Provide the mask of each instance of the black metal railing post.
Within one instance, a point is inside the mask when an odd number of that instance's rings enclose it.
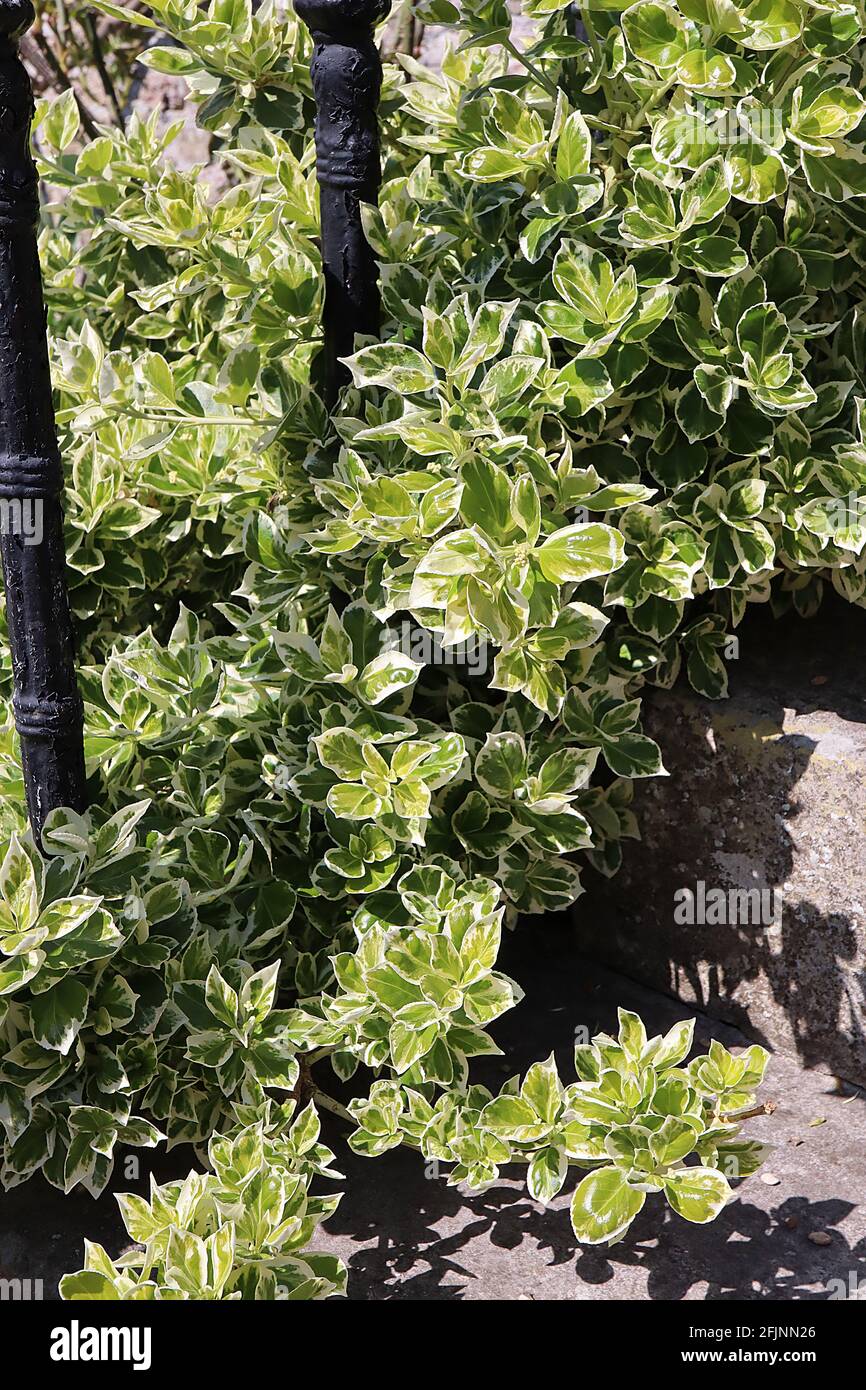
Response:
[[[321,364],[323,396],[330,408],[350,375],[339,359],[353,353],[355,334],[379,335],[380,309],[376,262],[363,231],[359,204],[376,202],[381,178],[377,110],[383,70],[374,40],[374,26],[389,13],[390,0],[295,0],[295,11],[311,31],[315,45],[311,67],[316,105],[315,133],[321,212],[321,242],[325,290],[323,321],[324,343]]]
[[[0,517],[0,542],[14,683],[13,708],[20,741],[28,811],[34,835],[39,839],[47,814],[61,804],[81,811],[85,805],[82,702],[76,687],[73,631],[67,591],[61,502],[62,472],[54,421],[43,296],[36,235],[39,212],[37,176],[28,146],[34,102],[28,76],[18,55],[18,39],[35,19],[31,0],[0,0]]]

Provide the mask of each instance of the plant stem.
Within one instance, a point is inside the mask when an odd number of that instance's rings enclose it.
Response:
[[[653,92],[641,106],[628,127],[630,133],[639,131],[645,117],[661,100],[677,81],[675,74],[660,88]]]
[[[95,122],[89,110],[71,81],[44,34],[33,35],[41,54],[50,67],[56,80],[64,90],[73,91],[79,110],[83,127],[90,139],[98,138],[99,133]]]
[[[345,1106],[318,1088],[313,1086],[311,1097],[315,1104],[322,1109],[328,1111],[341,1119],[354,1126],[358,1123]],[[401,1144],[416,1151],[420,1152],[420,1145],[404,1134],[401,1139]]]
[[[123,110],[105,60],[102,44],[95,19],[92,14],[88,13],[85,21],[95,65],[97,69],[103,88],[114,110],[120,130],[125,131],[125,123]]]
[[[424,27],[415,14],[414,0],[406,0],[399,17],[393,43],[390,51],[382,57],[392,58],[395,54],[404,54],[417,58]]]
[[[322,1109],[326,1110],[342,1119],[348,1123],[355,1125],[356,1121],[347,1108],[318,1088],[314,1087],[312,1097],[316,1105]]]
[[[777,1108],[777,1102],[771,1101],[718,1117],[721,1123],[741,1122],[751,1118],[772,1115]]]
[[[558,89],[527,57],[522,51],[521,52],[510,38],[503,40],[503,46],[510,55],[524,66],[535,82],[550,94],[554,99],[558,99]]]
[[[260,420],[242,419],[230,416],[177,416],[138,411],[129,409],[123,412],[126,418],[134,418],[147,423],[158,423],[163,425],[204,427],[209,426],[219,426],[262,429],[280,423],[274,420]]]
[[[608,78],[602,74],[604,63],[603,51],[589,13],[590,5],[580,5],[580,15],[595,61],[598,66],[600,76],[599,81],[607,103],[608,110],[612,112],[614,101]]]
[[[598,117],[582,112],[581,113],[585,122],[591,129],[596,129],[614,134],[627,138],[633,138],[634,132],[630,132],[626,130],[621,126],[604,120]]]

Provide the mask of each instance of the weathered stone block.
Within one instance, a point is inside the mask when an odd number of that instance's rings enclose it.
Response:
[[[594,877],[575,911],[586,951],[637,979],[699,1006],[773,1048],[794,1051],[807,1063],[821,1063],[850,1080],[866,1082],[866,612],[833,603],[810,623],[792,617],[775,624],[763,610],[742,626],[739,661],[730,665],[730,700],[715,703],[697,697],[682,681],[673,692],[651,691],[644,701],[647,731],[659,742],[671,777],[637,783],[635,806],[644,839],[626,844],[624,870],[610,882]]]

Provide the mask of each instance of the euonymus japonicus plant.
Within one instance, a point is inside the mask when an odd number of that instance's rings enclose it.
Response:
[[[572,1219],[580,1241],[619,1239],[649,1196],[694,1222],[713,1218],[762,1151],[739,1133],[767,1061],[761,1048],[689,1059],[690,1028],[649,1039],[634,1014],[577,1051],[574,1076],[560,1077],[551,1058],[492,1091],[477,1079],[519,986],[495,968],[503,925],[575,902],[584,870],[612,874],[637,827],[629,805],[634,778],[663,774],[658,748],[640,729],[641,690],[685,676],[705,696],[726,694],[725,648],[750,602],[814,612],[826,585],[864,603],[866,327],[861,9],[831,0],[593,6],[577,39],[565,7],[539,0],[531,49],[515,54],[505,4],[431,5],[427,17],[455,28],[439,70],[405,59],[387,70],[382,108],[386,182],[367,229],[383,268],[383,343],[359,343],[332,423],[309,383],[321,312],[307,36],[284,11],[224,1],[158,0],[142,18],[176,41],[148,49],[149,65],[185,75],[215,150],[205,177],[172,161],[175,129],[151,117],[85,140],[68,96],[42,108],[36,142],[50,203],[43,243],[62,441],[70,469],[68,531],[95,810],[85,817],[56,813],[40,857],[26,836],[11,719],[2,740],[1,1110],[7,1187],[40,1171],[57,1187],[102,1190],[127,1145],[194,1143],[208,1171],[122,1204],[136,1252],[117,1264],[93,1246],[67,1297],[309,1297],[341,1289],[340,1269],[306,1249],[335,1199],[316,1194],[333,1167],[318,1138],[317,1108],[352,1119],[351,1145],[370,1156],[405,1143],[463,1183],[486,1185],[505,1163],[524,1162],[532,1195],[549,1202],[578,1167]]]

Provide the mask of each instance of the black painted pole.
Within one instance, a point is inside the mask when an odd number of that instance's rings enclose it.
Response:
[[[568,34],[572,37],[584,43],[588,42],[588,35],[582,17],[580,0],[572,0],[566,11],[566,26]]]
[[[20,741],[29,818],[38,841],[48,812],[60,805],[83,811],[85,804],[82,703],[76,687],[73,631],[67,591],[61,503],[62,471],[54,422],[44,308],[36,235],[39,212],[37,175],[28,149],[33,100],[29,79],[17,52],[17,40],[35,19],[31,0],[0,0],[0,520],[0,542],[14,683],[13,708]]]
[[[295,0],[295,11],[311,31],[315,45],[311,67],[316,105],[315,133],[321,213],[321,240],[325,293],[323,320],[324,344],[320,366],[324,399],[330,408],[351,374],[338,360],[353,353],[355,333],[377,337],[381,323],[376,261],[362,229],[360,203],[376,203],[381,177],[377,112],[382,72],[373,26],[387,15],[391,0]]]

